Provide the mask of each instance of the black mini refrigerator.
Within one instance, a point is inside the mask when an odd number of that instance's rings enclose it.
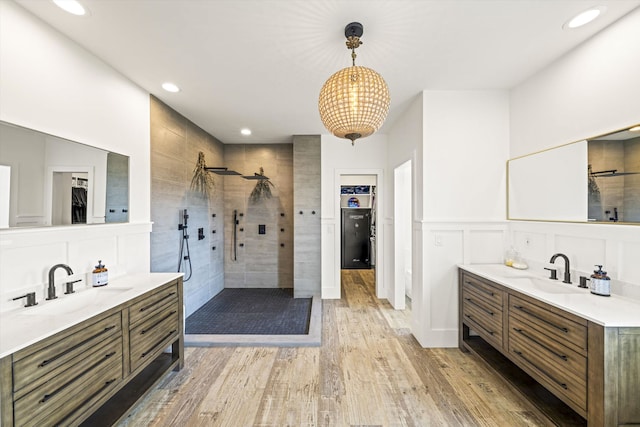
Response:
[[[371,221],[371,209],[357,208],[342,208],[342,237],[341,239],[342,269],[371,269],[370,259],[371,245],[370,237]]]

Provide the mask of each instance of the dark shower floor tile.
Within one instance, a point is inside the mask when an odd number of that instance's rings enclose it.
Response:
[[[245,289],[227,288],[222,291],[186,319],[186,334],[246,334],[269,335],[291,335],[308,334],[308,330],[311,308],[311,298],[293,298],[293,289]]]

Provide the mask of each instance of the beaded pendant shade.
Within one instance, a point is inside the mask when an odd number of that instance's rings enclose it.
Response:
[[[388,113],[390,101],[389,90],[382,76],[370,68],[355,65],[355,49],[362,44],[360,38],[363,32],[363,26],[357,22],[346,25],[345,32],[347,48],[351,49],[353,65],[336,72],[326,81],[321,90],[319,98],[319,110],[321,119],[326,128],[335,136],[351,140],[353,145],[356,139],[366,137],[376,132],[383,123]]]

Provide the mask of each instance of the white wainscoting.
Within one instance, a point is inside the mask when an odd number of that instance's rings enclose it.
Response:
[[[511,221],[509,225],[510,239],[514,246],[528,262],[531,270],[538,274],[544,274],[542,268],[548,265],[552,254],[562,253],[568,256],[571,265],[572,281],[578,283],[580,275],[591,276],[595,264],[602,264],[612,280],[612,292],[640,299],[640,226],[634,225],[606,224],[586,224],[542,222]],[[564,267],[562,262],[556,261],[561,274]]]
[[[458,264],[502,263],[508,235],[507,221],[468,221],[460,222],[424,221],[414,224],[414,241],[420,242],[415,249],[415,260],[413,269],[412,332],[423,347],[456,347],[458,343]]]
[[[15,297],[35,290],[38,302],[45,298],[48,281],[48,271],[53,265],[61,263],[69,265],[74,271],[73,279],[82,279],[83,283],[76,283],[77,287],[91,285],[91,273],[99,259],[108,267],[110,278],[138,272],[148,272],[150,267],[149,252],[151,223],[129,223],[125,224],[82,225],[62,227],[21,228],[9,229],[0,231],[0,311],[21,307],[22,301],[10,301]],[[56,276],[58,282],[63,275],[63,271],[58,271]],[[63,292],[62,286],[58,284],[58,293]]]

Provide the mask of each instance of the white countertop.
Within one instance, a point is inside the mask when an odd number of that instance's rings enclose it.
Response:
[[[462,269],[482,277],[576,315],[606,327],[640,327],[640,301],[613,294],[608,297],[599,296],[590,293],[589,289],[582,289],[577,287],[577,281],[572,279],[576,283],[566,284],[559,280],[551,280],[527,270],[519,270],[499,264],[479,264],[475,265],[458,265]]]
[[[91,295],[92,288],[81,289],[70,295],[59,294],[57,299],[50,301],[38,301],[38,305],[33,307],[23,307],[0,314],[0,358],[4,357],[48,337],[119,305],[182,276],[184,273],[143,273],[110,279],[109,284],[102,288],[107,292],[99,293],[100,297],[87,300],[86,296]],[[81,306],[73,305],[73,309],[69,313],[62,312],[51,314],[52,308],[56,312],[58,307],[66,307],[76,301],[83,301]]]

